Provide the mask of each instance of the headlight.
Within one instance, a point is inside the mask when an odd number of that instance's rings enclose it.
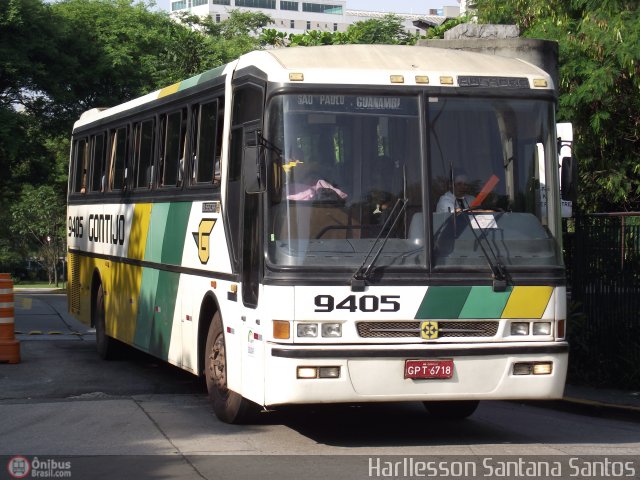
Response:
[[[297,326],[297,337],[304,337],[308,338],[317,337],[318,333],[318,323],[298,323]]]
[[[533,325],[533,335],[547,335],[545,336],[551,335],[551,323],[547,322],[534,322]]]
[[[511,324],[511,335],[520,335],[520,336],[529,334],[529,323],[520,322],[516,322]]]
[[[322,337],[332,337],[334,338],[342,336],[341,325],[340,323],[321,323],[321,333]]]

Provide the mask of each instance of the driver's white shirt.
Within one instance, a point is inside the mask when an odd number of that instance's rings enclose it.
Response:
[[[457,208],[460,208],[459,204],[456,198],[452,192],[448,191],[439,198],[436,209],[436,213],[450,213],[455,212]],[[468,208],[475,199],[476,198],[470,195],[465,195],[461,198],[465,208]]]

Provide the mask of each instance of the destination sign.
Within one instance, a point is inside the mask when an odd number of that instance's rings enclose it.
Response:
[[[326,113],[371,113],[405,115],[418,115],[418,101],[416,97],[410,96],[368,95],[302,94],[297,95],[290,95],[285,98],[285,111],[310,111]]]

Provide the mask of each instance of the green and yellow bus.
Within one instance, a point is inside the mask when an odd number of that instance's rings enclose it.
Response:
[[[249,53],[230,63],[119,106],[87,111],[73,128],[68,201],[69,310],[85,323],[95,326],[98,352],[106,359],[120,341],[197,375],[204,375],[216,415],[225,422],[247,422],[255,412],[286,404],[422,401],[430,413],[446,417],[468,417],[483,399],[546,399],[562,397],[567,367],[565,271],[562,260],[554,86],[548,73],[520,60],[425,47],[355,45],[273,49]]]

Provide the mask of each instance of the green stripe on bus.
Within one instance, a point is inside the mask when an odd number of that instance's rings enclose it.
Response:
[[[429,287],[417,312],[415,318],[420,319],[435,319],[458,318],[470,292],[473,287],[459,287],[453,286],[451,287],[444,286],[440,287]]]
[[[224,69],[226,66],[226,64],[212,69],[205,72],[200,75],[199,76],[198,84],[214,79],[218,77],[223,73]]]
[[[176,202],[174,203],[160,203],[153,206],[148,234],[146,241],[145,260],[154,262],[178,265],[182,264],[182,257],[185,239],[187,234],[186,229],[191,208],[191,202]]]
[[[148,268],[143,268],[139,299],[138,300],[138,309],[136,321],[136,326],[134,338],[134,344],[144,350],[148,352],[154,313],[155,315],[155,299],[158,286],[159,276],[159,270]]]
[[[142,277],[134,340],[134,344],[145,351],[166,360],[168,359],[168,355],[175,312],[180,274],[148,268],[144,268]]]
[[[177,297],[178,286],[180,275],[174,272],[160,271],[159,273],[157,289],[155,293],[155,302],[156,306],[150,332],[149,353],[168,361],[169,350]]]
[[[502,313],[511,294],[511,286],[504,292],[494,292],[492,287],[488,286],[473,286],[460,313],[459,318],[476,318],[481,319],[498,318],[502,318]]]
[[[201,75],[197,75],[181,82],[178,91],[182,91],[184,90],[195,86],[198,85]]]
[[[167,212],[166,223],[166,227],[164,231],[164,236],[161,253],[161,262],[170,264],[179,265],[182,263],[182,259],[185,240],[187,234],[186,230],[192,205],[191,202],[176,202],[170,204]]]
[[[170,203],[159,203],[153,205],[148,233],[146,240],[145,255],[145,260],[155,262],[160,262],[162,252],[164,237],[166,230],[167,219]]]

